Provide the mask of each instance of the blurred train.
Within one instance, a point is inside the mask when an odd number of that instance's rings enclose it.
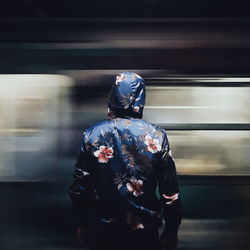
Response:
[[[184,216],[179,235],[180,240],[179,249],[248,249],[250,242],[249,231],[250,213],[250,111],[250,71],[246,55],[249,51],[249,21],[211,21],[193,22],[159,20],[151,23],[148,19],[143,21],[127,21],[93,22],[89,20],[65,22],[32,21],[34,26],[38,24],[42,32],[32,31],[25,20],[18,24],[13,21],[6,21],[5,36],[1,37],[0,49],[3,53],[0,63],[1,67],[0,84],[0,204],[0,249],[54,249],[83,249],[74,239],[75,230],[71,210],[71,205],[67,192],[73,166],[80,148],[81,135],[88,126],[106,117],[107,107],[106,103],[108,92],[116,74],[123,71],[134,71],[146,79],[147,99],[143,118],[166,129],[168,133],[180,180],[184,210]],[[9,30],[18,32],[13,37]],[[24,36],[17,37],[23,32]],[[238,42],[233,40],[237,36]]]

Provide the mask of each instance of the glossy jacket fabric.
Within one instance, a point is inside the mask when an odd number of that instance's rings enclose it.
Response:
[[[136,230],[161,226],[161,208],[163,208],[163,216],[167,221],[168,229],[177,231],[180,223],[180,216],[173,218],[177,211],[181,209],[179,198],[180,189],[178,184],[175,165],[165,130],[142,119],[143,110],[145,102],[145,87],[143,78],[134,73],[124,72],[117,76],[108,99],[108,118],[94,125],[86,130],[83,135],[81,149],[73,174],[73,182],[70,187],[70,193],[79,223],[88,224],[94,219],[107,223],[117,222],[126,223],[132,229]],[[159,195],[156,194],[157,186]]]

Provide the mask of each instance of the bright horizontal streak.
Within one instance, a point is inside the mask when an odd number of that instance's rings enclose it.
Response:
[[[220,79],[206,79],[194,80],[197,82],[212,82],[210,81],[215,82],[250,82],[250,78],[222,78]]]
[[[0,133],[33,133],[41,131],[38,129],[0,129]]]
[[[71,87],[73,83],[73,79],[69,77],[64,75],[42,74],[4,74],[0,76],[0,98],[4,100],[13,99],[39,99],[56,98],[67,88]]]
[[[208,106],[145,106],[145,109],[149,109],[153,110],[164,109],[164,110],[167,109],[210,109],[214,107]]]
[[[182,81],[199,82],[250,82],[250,78],[243,77],[227,78],[207,77],[202,78],[194,77],[164,77],[158,76],[160,77],[155,76],[153,77],[145,77],[146,80],[151,80],[149,79],[156,80],[165,80],[172,81],[170,80],[177,81]]]

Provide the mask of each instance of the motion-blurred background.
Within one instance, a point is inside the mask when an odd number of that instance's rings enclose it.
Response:
[[[111,85],[119,72],[130,71],[138,73],[147,81],[147,98],[144,119],[161,126],[167,130],[173,151],[182,190],[184,216],[179,235],[180,240],[179,249],[185,250],[202,249],[206,250],[215,249],[249,249],[250,239],[250,96],[250,16],[246,1],[177,0],[173,1],[161,0],[94,0],[90,1],[78,0],[8,0],[0,3],[0,250],[56,250],[85,249],[75,239],[75,231],[67,189],[71,181],[71,172],[80,147],[81,135],[86,127],[106,117],[106,98]]]

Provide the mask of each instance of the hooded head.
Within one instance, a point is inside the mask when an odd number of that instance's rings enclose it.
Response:
[[[108,102],[108,115],[111,117],[127,117],[142,118],[143,110],[145,103],[145,97],[146,99],[145,90],[144,79],[135,73],[129,72],[123,72],[118,75],[114,84],[113,85],[109,95]]]

